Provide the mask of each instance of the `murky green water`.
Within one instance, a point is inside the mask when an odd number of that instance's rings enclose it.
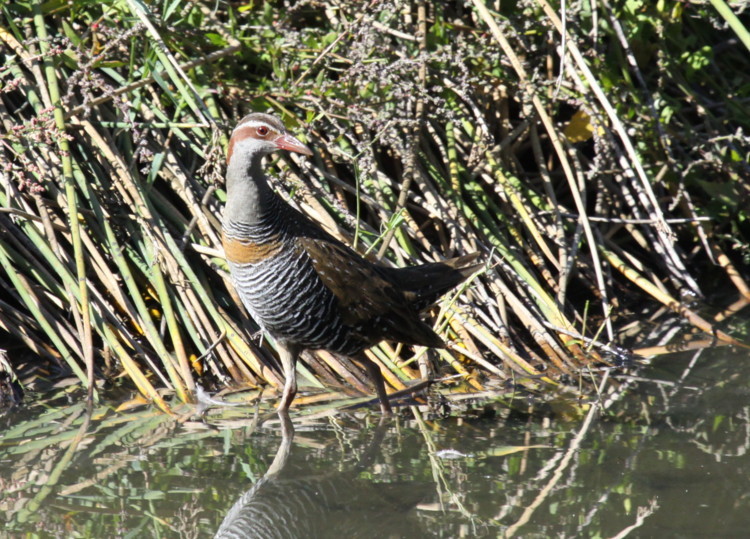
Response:
[[[606,409],[594,415],[564,404],[539,406],[532,416],[509,411],[498,403],[476,404],[456,418],[434,419],[409,408],[379,426],[377,413],[360,412],[324,417],[294,417],[294,433],[285,433],[277,417],[261,424],[248,407],[213,410],[202,421],[193,418],[179,422],[148,409],[123,414],[102,406],[82,434],[85,417],[79,404],[12,411],[0,419],[0,516],[5,536],[114,537],[211,537],[222,527],[236,527],[253,537],[497,537],[506,534],[522,537],[651,537],[746,537],[750,526],[750,359],[745,352],[719,349],[660,358],[633,380],[613,375],[607,387],[618,392],[605,395]],[[78,434],[84,436],[74,452],[67,449]]]

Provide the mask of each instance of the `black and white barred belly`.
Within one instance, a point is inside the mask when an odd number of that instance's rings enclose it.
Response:
[[[354,331],[343,324],[336,305],[337,299],[321,280],[306,253],[295,246],[293,238],[279,239],[279,245],[274,254],[255,262],[238,263],[228,259],[231,274],[236,290],[249,313],[262,329],[274,338],[291,342],[310,349],[325,349],[349,356],[365,348],[366,344]],[[225,235],[246,240],[248,229],[242,230],[243,234],[237,234],[236,227],[225,226]],[[265,241],[274,241],[269,236],[261,234],[254,236],[261,246],[269,245]]]

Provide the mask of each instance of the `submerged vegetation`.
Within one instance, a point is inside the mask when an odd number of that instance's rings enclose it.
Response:
[[[544,0],[514,2],[318,1],[246,3],[115,0],[67,2],[22,1],[2,4],[0,95],[3,158],[0,173],[0,331],[4,331],[0,369],[27,382],[72,374],[93,391],[95,381],[126,375],[146,398],[167,411],[171,402],[189,402],[196,387],[279,387],[272,343],[259,338],[230,285],[219,241],[224,147],[233,122],[250,111],[274,111],[316,152],[310,159],[275,156],[276,188],[307,214],[367,255],[402,266],[478,250],[484,252],[487,268],[434,309],[434,324],[450,344],[444,351],[404,350],[385,342],[370,352],[395,391],[430,375],[448,379],[457,393],[503,388],[537,390],[568,383],[595,388],[598,366],[621,365],[677,342],[680,347],[733,342],[733,315],[748,304],[750,176],[749,34],[723,2],[571,2],[564,13]],[[351,362],[327,353],[305,354],[301,371],[312,386],[369,391],[364,374]],[[705,297],[720,298],[708,308]]]

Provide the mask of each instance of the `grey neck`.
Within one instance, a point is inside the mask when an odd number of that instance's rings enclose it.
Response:
[[[228,165],[226,176],[227,200],[223,216],[224,221],[238,224],[257,225],[264,219],[264,214],[272,204],[275,195],[269,185],[262,168],[263,152],[243,152],[233,155]]]

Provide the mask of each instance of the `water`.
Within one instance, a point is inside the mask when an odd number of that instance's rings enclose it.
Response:
[[[97,410],[83,434],[85,415],[79,404],[33,406],[5,414],[0,442],[0,517],[7,537],[28,533],[42,537],[213,537],[226,519],[256,527],[255,536],[306,537],[611,537],[618,536],[645,537],[745,537],[750,526],[750,455],[750,364],[747,353],[720,348],[660,358],[639,373],[641,381],[613,375],[607,387],[616,390],[617,399],[596,415],[567,395],[525,410],[517,403],[514,412],[498,401],[475,403],[450,418],[435,418],[417,409],[403,408],[397,417],[379,424],[379,414],[362,411],[317,417],[293,416],[294,434],[274,417],[264,423],[247,407],[213,409],[202,420],[185,415],[177,421],[147,408],[121,414],[106,406]],[[77,435],[83,436],[75,451],[67,450]]]

